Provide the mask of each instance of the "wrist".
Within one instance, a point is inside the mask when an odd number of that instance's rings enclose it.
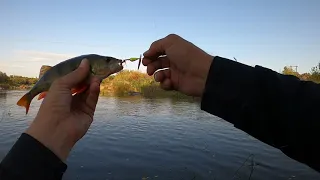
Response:
[[[207,80],[208,76],[211,66],[212,63],[215,56],[209,55],[210,54],[205,54],[201,61],[198,72],[199,72],[199,88],[198,93],[197,93],[200,98],[203,94],[205,90]]]
[[[40,126],[35,123],[33,123],[26,131],[25,133],[31,136],[37,140],[54,153],[61,161],[65,162],[74,144],[70,139],[69,139],[67,134],[63,132],[61,128],[53,127],[49,127],[45,128]]]

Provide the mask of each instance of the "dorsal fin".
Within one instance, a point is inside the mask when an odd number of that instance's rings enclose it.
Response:
[[[39,80],[45,73],[45,72],[52,68],[51,66],[46,65],[42,65],[40,69],[39,76]]]

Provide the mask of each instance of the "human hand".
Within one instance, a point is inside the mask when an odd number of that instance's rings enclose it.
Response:
[[[161,87],[166,90],[176,90],[181,92],[187,95],[196,96],[202,96],[210,66],[212,62],[213,57],[191,43],[187,41],[179,36],[174,34],[171,34],[163,38],[152,43],[149,49],[144,53],[144,57],[142,61],[143,65],[147,66],[147,73],[150,75],[154,74],[154,78],[158,82],[160,82]],[[159,71],[155,73],[153,72],[163,68],[170,68],[168,69]],[[166,55],[164,57],[161,55]]]
[[[55,81],[51,86],[40,108],[36,117],[30,126],[25,132],[39,141],[59,157],[62,161],[66,160],[68,155],[75,143],[83,137],[92,123],[95,110],[100,90],[100,80],[92,77],[87,91],[76,95],[72,96],[71,92],[71,88],[84,81],[89,73],[89,63],[86,59],[80,64],[79,68]]]

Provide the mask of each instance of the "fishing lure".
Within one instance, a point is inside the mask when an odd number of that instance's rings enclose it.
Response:
[[[129,61],[133,62],[139,60],[138,65],[138,71],[141,64],[141,54],[139,58],[133,58],[135,57],[131,58],[125,59],[121,62],[126,63],[124,62]]]

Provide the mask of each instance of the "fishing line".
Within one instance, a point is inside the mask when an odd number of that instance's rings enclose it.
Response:
[[[257,165],[258,167],[258,163],[255,163],[254,161],[254,157],[255,155],[254,154],[250,154],[240,167],[239,167],[235,173],[234,172],[233,179],[234,179],[238,173],[238,172],[245,164],[249,159],[251,156],[251,164],[247,166],[252,166],[251,169],[249,177],[249,180],[250,180],[253,173],[253,169],[254,170]]]

